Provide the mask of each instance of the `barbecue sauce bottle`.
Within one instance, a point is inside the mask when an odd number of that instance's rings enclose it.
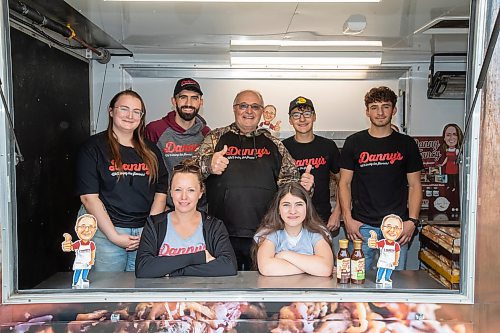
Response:
[[[363,252],[361,248],[362,244],[362,240],[354,240],[354,250],[351,256],[351,283],[356,284],[363,284],[365,281],[365,257]]]
[[[340,239],[339,242],[339,250],[337,256],[337,283],[346,284],[350,282],[350,268],[351,262],[350,255],[348,251],[348,239]]]

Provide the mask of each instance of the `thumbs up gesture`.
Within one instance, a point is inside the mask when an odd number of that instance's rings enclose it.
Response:
[[[367,242],[368,246],[368,247],[373,248],[377,248],[377,241],[378,241],[376,232],[372,230],[370,230],[370,237]]]
[[[277,121],[274,127],[274,131],[279,132],[281,127],[280,128],[281,122],[281,120],[280,120],[278,121]]]
[[[314,184],[314,177],[311,173],[312,167],[312,165],[308,165],[306,168],[306,170],[301,176],[300,180],[300,184],[309,192],[310,192],[312,187]]]
[[[227,153],[228,149],[227,145],[224,145],[224,148],[220,151],[214,153],[212,157],[211,164],[211,172],[212,174],[221,175],[227,167],[229,163],[229,161],[224,155]]]
[[[64,252],[68,252],[72,251],[72,237],[70,234],[66,233],[64,233],[63,236],[65,240],[61,243],[62,249]]]

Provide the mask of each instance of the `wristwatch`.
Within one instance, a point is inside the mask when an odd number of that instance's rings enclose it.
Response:
[[[421,220],[416,218],[410,218],[412,217],[408,218],[408,220],[414,223],[415,227],[419,227],[421,223]]]

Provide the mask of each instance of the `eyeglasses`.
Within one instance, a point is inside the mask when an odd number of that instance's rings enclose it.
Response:
[[[237,107],[242,111],[247,111],[249,107],[255,112],[259,111],[263,109],[263,106],[258,104],[236,103],[238,104],[234,104],[233,107]]]
[[[181,163],[174,166],[173,170],[177,172],[187,172],[196,173],[200,172],[200,169],[198,165],[186,165]]]
[[[127,116],[131,114],[132,114],[133,118],[139,119],[140,118],[144,115],[144,112],[142,110],[138,109],[130,109],[129,107],[125,106],[116,106],[118,107],[114,107],[119,111],[122,116]]]
[[[399,226],[389,226],[385,225],[382,227],[388,230],[392,230],[397,231],[401,229]]]
[[[314,113],[314,111],[304,111],[302,112],[294,112],[290,114],[290,117],[296,120],[300,119],[302,115],[305,118],[311,118]]]
[[[92,230],[96,228],[94,225],[78,225],[77,228],[81,230],[83,230],[87,229]]]

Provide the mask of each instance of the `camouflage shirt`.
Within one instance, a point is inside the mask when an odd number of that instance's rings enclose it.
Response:
[[[293,181],[299,181],[301,175],[295,165],[295,161],[291,156],[280,140],[272,135],[267,129],[257,129],[253,132],[246,134],[242,134],[234,122],[231,125],[210,131],[196,151],[194,157],[200,166],[203,177],[205,180],[211,173],[211,161],[212,157],[215,152],[215,148],[221,137],[226,133],[230,131],[239,135],[244,135],[248,137],[263,135],[268,138],[277,146],[278,150],[282,157],[282,162],[280,172],[277,181],[277,186]]]

